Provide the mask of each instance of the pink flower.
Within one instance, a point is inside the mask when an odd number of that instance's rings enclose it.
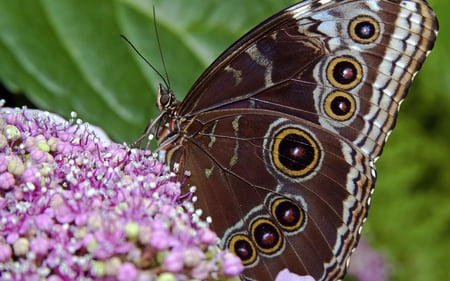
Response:
[[[120,267],[117,275],[117,279],[120,281],[132,281],[136,280],[138,275],[138,271],[136,267],[131,263],[125,263]]]
[[[12,250],[10,245],[6,244],[0,244],[0,262],[5,263],[9,261],[12,257]]]
[[[7,190],[12,189],[15,183],[15,179],[13,175],[12,174],[8,172],[3,172],[5,173],[0,173],[0,189]]]
[[[302,276],[292,273],[287,269],[283,269],[285,270],[280,271],[276,277],[275,281],[315,281],[315,279],[313,277],[309,276]]]
[[[0,218],[0,272],[14,280],[38,280],[45,279],[54,281],[83,279],[96,280],[154,280],[162,276],[183,280],[199,278],[206,280],[238,276],[242,271],[242,265],[238,258],[216,248],[217,236],[194,213],[190,194],[181,194],[181,185],[165,166],[153,158],[151,152],[113,143],[101,132],[94,133],[93,128],[81,122],[67,122],[51,114],[28,110],[0,108]],[[187,205],[179,206],[180,201]]]
[[[358,281],[385,281],[389,280],[389,272],[382,256],[370,247],[367,241],[363,239],[361,239],[355,251],[351,257],[349,266],[348,270],[348,274],[356,277]]]
[[[231,277],[236,275],[242,272],[243,270],[243,266],[240,259],[234,255],[230,254],[231,253],[227,253],[224,255],[223,268],[223,272],[225,276]]]
[[[34,239],[33,239],[30,244],[30,248],[32,252],[39,256],[43,256],[47,254],[47,253],[50,249],[51,245],[49,243],[48,239],[42,237],[38,237]]]
[[[183,256],[183,252],[179,250],[174,250],[176,251],[172,251],[165,257],[164,262],[164,268],[171,272],[177,273],[182,271],[184,267]]]

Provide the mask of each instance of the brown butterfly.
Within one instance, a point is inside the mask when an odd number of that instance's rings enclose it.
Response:
[[[374,162],[380,156],[387,137],[394,126],[399,107],[414,77],[432,48],[437,34],[437,21],[431,9],[424,0],[311,0],[298,3],[269,18],[245,35],[220,56],[197,81],[183,102],[177,102],[170,89],[161,88],[159,102],[162,112],[152,129],[159,140],[160,148],[166,151],[166,163],[177,167],[181,179],[186,171],[191,171],[185,187],[196,186],[197,206],[214,219],[211,226],[222,238],[221,245],[239,256],[245,266],[243,280],[273,280],[278,272],[285,268],[300,275],[311,275],[317,280],[337,280],[343,278],[350,255],[358,241],[362,224],[366,218],[376,176]]]

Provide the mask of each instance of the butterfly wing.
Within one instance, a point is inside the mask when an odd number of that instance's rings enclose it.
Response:
[[[218,58],[197,81],[179,108],[179,116],[189,118],[205,111],[230,108],[261,108],[291,114],[321,125],[352,141],[373,158],[379,156],[388,134],[394,127],[399,105],[404,98],[413,78],[433,46],[437,31],[437,23],[433,12],[426,2],[421,0],[402,1],[382,0],[363,1],[359,0],[336,1],[332,0],[315,0],[301,2],[275,15],[244,36]]]
[[[212,228],[222,236],[221,246],[230,249],[240,257],[246,266],[245,277],[257,280],[274,280],[276,273],[287,267],[293,272],[300,274],[310,274],[318,280],[325,277],[333,279],[342,276],[345,268],[342,266],[357,242],[359,231],[368,209],[368,201],[374,182],[375,171],[369,158],[360,152],[352,143],[313,123],[286,114],[263,110],[231,109],[205,112],[198,115],[190,126],[194,134],[185,136],[187,143],[171,150],[171,157],[192,172],[189,182],[197,185],[198,206],[213,218]],[[295,157],[295,164],[289,163]]]

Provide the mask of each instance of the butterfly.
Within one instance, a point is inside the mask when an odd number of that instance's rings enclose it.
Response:
[[[161,112],[152,128],[169,165],[178,171],[180,180],[190,171],[184,188],[196,187],[197,206],[212,219],[211,228],[221,236],[220,246],[236,254],[245,266],[242,280],[273,280],[278,272],[284,268],[301,275],[311,275],[317,280],[338,280],[343,278],[352,252],[358,242],[362,225],[367,216],[376,177],[374,162],[380,156],[388,136],[394,127],[399,107],[414,77],[432,48],[437,35],[438,23],[432,10],[424,0],[306,0],[277,13],[246,34],[215,60],[193,86],[184,100],[180,103],[169,88],[161,87],[158,101]]]

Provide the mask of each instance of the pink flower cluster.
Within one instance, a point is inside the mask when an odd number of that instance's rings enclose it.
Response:
[[[187,198],[180,203],[181,191],[175,175],[153,157],[149,151],[136,149],[99,139],[87,124],[64,121],[52,115],[30,110],[0,108],[0,280],[115,280],[138,281],[153,280],[162,281],[198,279],[203,280],[237,280],[243,268],[239,259],[228,252],[219,250],[216,245],[218,238],[198,216],[191,202]]]

